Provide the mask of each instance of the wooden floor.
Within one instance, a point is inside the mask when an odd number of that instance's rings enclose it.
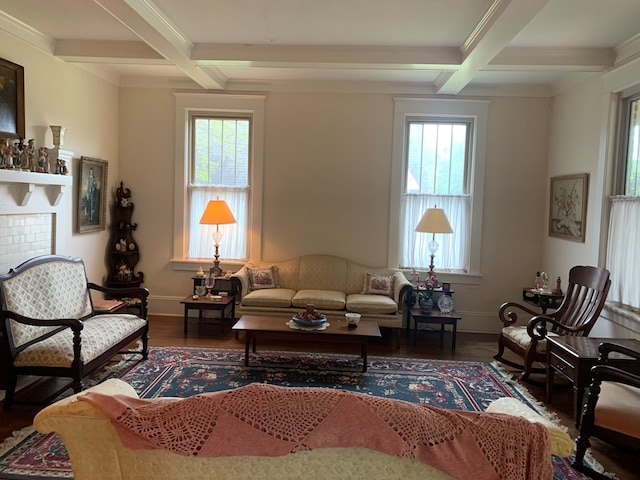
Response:
[[[370,341],[369,348],[369,355],[376,355],[460,360],[490,362],[496,351],[497,335],[464,333],[458,332],[455,353],[451,351],[451,333],[446,333],[442,345],[438,329],[419,332],[418,344],[414,347],[410,336],[402,334],[400,348],[396,350],[393,336],[388,332],[383,332],[383,338]],[[228,327],[225,335],[221,335],[219,325],[199,325],[190,322],[189,336],[184,337],[182,317],[168,317],[152,316],[150,321],[151,329],[150,344],[156,346],[175,345],[229,348],[243,348],[244,344],[242,340],[236,340]],[[593,456],[609,471],[615,473],[620,480],[640,479],[636,455],[619,450],[595,439],[592,439]],[[10,412],[0,412],[0,439],[8,437],[12,431],[31,425],[34,416],[41,407],[15,405]],[[571,436],[575,438],[576,432],[573,422],[572,404],[573,398],[572,390],[559,384],[554,393],[553,405],[544,405],[548,410],[556,414],[559,419],[569,430]],[[298,346],[284,343],[270,345],[270,348],[285,350],[300,350],[304,348],[319,352],[326,351],[341,353],[357,353],[354,346],[340,345],[307,344]],[[544,391],[542,387],[526,384],[527,388],[535,398],[544,404]]]

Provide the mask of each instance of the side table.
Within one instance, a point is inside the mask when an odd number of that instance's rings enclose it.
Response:
[[[550,291],[541,291],[530,288],[522,288],[522,298],[524,302],[537,306],[541,309],[543,315],[545,315],[548,309],[557,310],[564,300],[564,294],[555,294]]]
[[[588,337],[562,336],[558,337],[547,337],[547,362],[546,399],[547,403],[551,403],[553,390],[554,374],[558,373],[573,384],[574,396],[574,415],[576,427],[579,427],[585,388],[589,388],[590,380],[590,369],[596,364],[599,357],[598,347],[601,343],[606,342],[616,343],[636,350],[640,349],[640,341],[633,339],[599,338]],[[616,358],[612,355],[610,359],[610,365],[625,365],[623,364],[633,365],[634,361],[630,359],[626,360],[620,357]]]
[[[411,308],[409,311],[409,322],[408,327],[410,327],[411,319],[413,318],[414,325],[413,330],[413,345],[417,346],[417,340],[418,326],[420,323],[431,324],[440,324],[441,326],[440,334],[441,338],[441,345],[443,342],[445,329],[445,325],[452,325],[452,351],[455,351],[457,330],[457,321],[463,318],[454,311],[447,313],[441,313],[438,309],[434,309],[429,312],[423,312],[418,308]]]
[[[198,318],[201,322],[203,318],[202,311],[207,310],[220,311],[221,333],[225,334],[225,315],[228,310],[230,310],[230,318],[235,320],[235,295],[227,295],[218,300],[211,300],[205,296],[194,299],[192,294],[182,299],[181,303],[184,304],[184,335],[188,335],[188,314],[189,310],[198,310],[199,313]]]

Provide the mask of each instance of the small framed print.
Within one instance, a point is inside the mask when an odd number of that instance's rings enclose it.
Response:
[[[447,282],[443,282],[442,285],[442,291],[445,292],[450,292],[451,286],[451,284]]]
[[[550,190],[549,235],[574,241],[585,242],[585,235],[587,208],[588,174],[582,174],[551,177]]]
[[[77,220],[79,233],[83,233],[102,230],[105,230],[107,181],[108,165],[106,161],[98,159],[81,156],[80,175],[80,179],[78,191]]]

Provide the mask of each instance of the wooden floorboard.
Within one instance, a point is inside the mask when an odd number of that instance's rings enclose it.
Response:
[[[383,331],[383,336],[378,339],[372,339],[369,344],[369,355],[393,356],[490,362],[496,352],[497,342],[497,335],[458,332],[455,352],[451,351],[451,333],[447,332],[442,343],[438,328],[419,332],[417,347],[412,345],[412,337],[404,332],[401,336],[400,348],[396,348],[394,335],[389,331]],[[221,333],[219,324],[211,321],[199,326],[195,321],[190,322],[188,336],[184,337],[182,317],[150,316],[150,346],[195,346],[243,349],[244,345],[243,339],[234,339],[234,333],[227,327],[225,335]],[[640,478],[636,461],[637,454],[622,451],[593,438],[593,455],[607,470],[616,474],[620,480],[630,480]],[[544,388],[540,386],[526,385],[533,396],[560,419],[575,439],[577,433],[573,424],[572,409],[573,394],[571,388],[557,388],[554,392],[554,400],[552,405],[544,405]],[[15,405],[10,412],[0,411],[0,440],[10,436],[12,431],[31,425],[35,415],[41,407],[22,405]],[[269,348],[299,351],[306,349],[319,352],[353,353],[354,345],[338,345],[316,344],[293,345],[286,343],[270,343]]]

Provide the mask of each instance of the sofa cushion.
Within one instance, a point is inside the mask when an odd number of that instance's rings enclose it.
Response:
[[[297,290],[317,290],[338,291],[346,293],[347,267],[347,260],[341,258],[328,255],[310,255],[301,257],[298,275]]]
[[[247,268],[250,285],[250,290],[269,289],[278,287],[277,278],[277,266],[268,266],[270,267],[256,268]]]
[[[123,339],[134,333],[144,325],[146,320],[131,314],[107,314],[97,315],[84,321],[84,327],[82,331],[81,358],[84,363],[90,362]],[[44,340],[38,342],[28,347],[17,355],[14,364],[22,367],[27,366],[70,367],[74,358],[73,347],[73,332],[69,327]]]
[[[292,305],[295,307],[304,307],[308,304],[313,304],[318,309],[323,309],[340,310],[345,308],[345,293],[340,291],[318,290],[299,290],[294,296],[292,300]]]
[[[367,272],[364,276],[364,285],[362,293],[367,294],[385,295],[393,298],[394,288],[394,282],[395,278],[394,276],[378,275]]]
[[[292,299],[296,292],[294,290],[282,288],[275,288],[273,289],[265,289],[255,290],[246,295],[242,299],[242,304],[246,306],[271,307],[291,307]]]
[[[386,296],[380,295],[358,294],[352,294],[347,296],[346,303],[346,307],[348,311],[364,314],[367,313],[397,313],[398,307],[394,300]]]

